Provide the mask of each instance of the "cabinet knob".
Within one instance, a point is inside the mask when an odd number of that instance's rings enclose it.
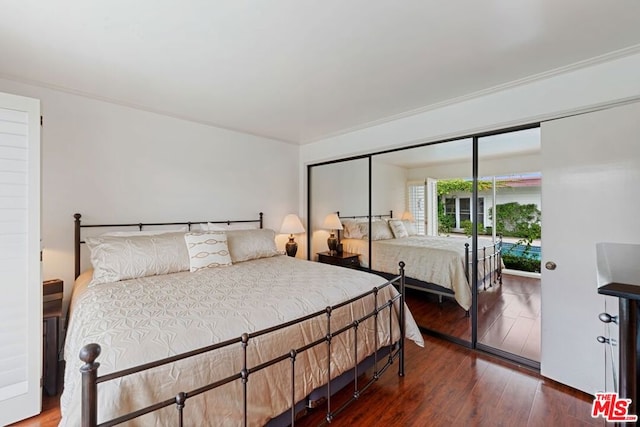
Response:
[[[618,322],[618,316],[612,316],[609,314],[605,312],[604,313],[600,313],[598,317],[599,319],[600,320],[605,323],[613,323],[617,324]]]
[[[606,344],[610,343],[610,339],[606,338],[603,336],[599,336],[596,338],[599,343],[603,344],[607,343]]]

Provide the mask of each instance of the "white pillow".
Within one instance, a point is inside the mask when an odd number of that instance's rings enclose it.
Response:
[[[390,219],[388,222],[390,228],[395,238],[401,238],[408,237],[408,232],[405,227],[403,221],[395,219]]]
[[[344,229],[343,236],[344,238],[361,239],[364,237],[360,229],[359,224],[356,220],[352,219],[346,219],[341,221]]]
[[[221,231],[203,231],[199,232],[191,232],[184,235],[185,240],[189,254],[190,268],[191,273],[202,269],[228,266],[232,264],[228,248],[226,232]]]
[[[412,221],[407,220],[403,220],[404,225],[407,232],[408,236],[413,236],[418,235],[417,228],[415,227],[415,223]]]
[[[231,258],[233,263],[255,259],[275,256],[280,254],[277,249],[275,241],[275,231],[270,229],[253,229],[249,230],[230,230],[226,232],[227,236],[227,242]]]
[[[112,236],[86,237],[85,241],[91,252],[91,262],[94,269],[93,278],[89,286],[134,278],[171,273],[189,270],[189,256],[182,232],[176,233],[165,233],[156,235]]]
[[[380,240],[393,239],[393,235],[391,230],[387,221],[373,221],[371,224],[371,240]],[[360,223],[359,225],[360,229],[363,234],[363,239],[369,239],[369,223]]]

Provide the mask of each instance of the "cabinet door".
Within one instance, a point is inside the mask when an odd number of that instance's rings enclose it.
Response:
[[[640,242],[640,199],[637,192],[640,176],[640,102],[609,109],[543,123],[541,129],[543,176],[542,189],[542,314],[541,373],[545,376],[591,394],[605,390],[605,351],[595,337],[604,334],[604,325],[597,317],[604,309],[604,297],[597,293],[596,254],[596,242],[636,243]],[[556,269],[544,269],[547,262],[555,263]]]
[[[41,393],[40,382],[42,367],[42,298],[40,264],[40,106],[38,100],[0,93],[0,296],[0,335],[2,339],[0,343],[0,426],[40,413]]]

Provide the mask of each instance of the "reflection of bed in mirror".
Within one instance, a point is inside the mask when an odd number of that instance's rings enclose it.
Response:
[[[392,274],[394,265],[400,260],[406,262],[407,287],[429,292],[442,296],[453,297],[464,310],[468,311],[471,305],[471,289],[472,253],[470,248],[471,238],[453,236],[449,237],[418,235],[412,221],[393,219],[391,215],[378,215],[373,217],[369,231],[369,216],[341,216],[344,230],[341,242],[345,251],[360,254],[360,263],[363,268],[368,268],[382,275]],[[478,239],[478,283],[485,289],[495,283],[501,283],[502,262],[500,253],[501,241],[495,243],[488,239]],[[369,236],[371,236],[371,254],[369,254]]]

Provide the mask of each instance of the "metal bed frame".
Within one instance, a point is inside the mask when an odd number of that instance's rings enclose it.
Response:
[[[502,260],[501,256],[502,244],[502,236],[500,235],[495,243],[483,247],[478,249],[478,256],[477,263],[482,264],[485,272],[482,278],[483,291],[487,289],[487,283],[490,288],[495,284],[502,284]],[[411,277],[406,277],[406,287],[435,294],[438,295],[440,304],[443,297],[454,297],[454,292],[450,289],[438,284],[425,281]],[[472,279],[471,274],[473,261],[470,252],[470,247],[469,243],[465,243],[465,275],[471,287]],[[393,218],[393,210],[389,210],[389,214],[370,215],[341,216],[339,210],[337,213],[339,218],[344,219],[381,218]],[[363,268],[363,269],[383,276],[387,278],[391,277],[390,273],[382,272],[369,268]],[[371,241],[369,241],[369,251],[371,254]],[[494,249],[491,251],[487,254],[488,249]],[[469,315],[468,310],[465,314]],[[487,274],[487,265],[489,269]]]
[[[324,423],[329,423],[350,404],[356,401],[397,359],[399,376],[404,376],[405,302],[405,285],[404,262],[399,262],[399,275],[379,286],[348,300],[283,324],[258,331],[245,333],[238,337],[222,342],[105,375],[98,374],[100,364],[97,360],[102,349],[98,343],[87,344],[81,350],[79,357],[84,364],[81,368],[82,396],[81,423],[82,427],[113,426],[169,406],[175,405],[178,426],[184,426],[184,409],[189,399],[193,397],[235,381],[242,381],[244,426],[248,425],[247,408],[251,403],[247,398],[247,387],[252,374],[282,361],[289,360],[291,364],[291,390],[290,425],[295,426],[298,404],[295,400],[296,359],[298,355],[316,346],[325,345],[331,355],[332,339],[353,329],[354,333],[353,350],[354,360],[358,360],[358,326],[367,319],[374,319],[374,353],[364,360],[373,363],[373,375],[363,384],[359,384],[359,376],[364,372],[363,363],[357,365],[337,378],[331,379],[332,366],[331,357],[327,358],[327,383],[318,390],[325,388],[327,407]],[[98,424],[98,384],[131,375],[167,364],[232,346],[242,346],[242,368],[239,372],[192,390],[181,391],[176,396]],[[327,334],[309,343],[256,366],[247,365],[247,350],[254,338],[279,331],[283,329],[320,316],[326,317]],[[185,222],[81,225],[81,214],[75,214],[75,248],[76,278],[80,273],[81,230],[85,228],[106,227],[138,227],[140,231],[146,226],[187,225],[190,231],[192,225],[200,222]],[[374,298],[374,309],[361,317],[345,325],[332,325],[331,318],[332,311],[365,298]],[[349,399],[334,409],[332,399],[334,381],[343,379],[348,374],[353,376],[353,392]],[[389,337],[391,345],[378,348],[378,326],[380,321],[389,321],[389,333],[393,330],[395,316],[400,336],[396,343]],[[387,286],[396,285],[400,292],[389,301],[378,301],[378,292]],[[263,213],[258,220],[222,221],[207,221],[218,224],[245,223],[259,223],[259,228],[263,227]],[[393,305],[398,305],[398,316],[394,315]],[[389,313],[388,320],[384,314],[385,310]]]

